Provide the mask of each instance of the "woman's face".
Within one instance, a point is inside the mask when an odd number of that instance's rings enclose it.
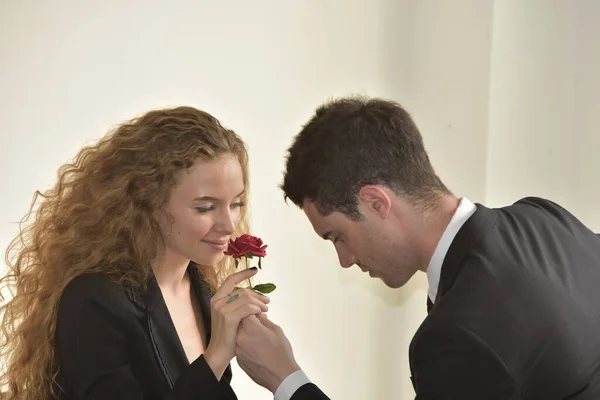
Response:
[[[189,260],[202,265],[216,265],[223,257],[230,237],[234,232],[241,216],[242,198],[245,190],[242,169],[237,157],[233,155],[227,155],[215,160],[197,160],[191,169],[181,172],[178,183],[173,190],[166,210],[172,218],[172,223],[167,223],[164,228],[164,233],[166,244],[166,251],[169,259],[180,258],[184,261]]]

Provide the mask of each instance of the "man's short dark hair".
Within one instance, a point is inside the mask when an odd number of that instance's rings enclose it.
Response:
[[[361,215],[357,208],[359,189],[366,185],[386,185],[398,195],[404,196],[418,204],[426,206],[437,198],[440,193],[450,193],[435,173],[424,147],[422,136],[408,112],[395,102],[383,99],[362,97],[349,97],[334,100],[320,106],[310,120],[295,137],[288,151],[282,187],[285,197],[301,208],[305,200],[313,202],[321,214],[327,215],[334,211],[341,212],[353,219],[360,219]]]

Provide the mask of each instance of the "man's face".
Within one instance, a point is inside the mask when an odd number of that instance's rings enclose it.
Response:
[[[324,216],[318,211],[314,203],[305,200],[303,210],[318,235],[325,239],[333,242],[341,267],[347,268],[355,264],[372,277],[379,278],[389,287],[396,288],[403,286],[414,274],[419,268],[416,246],[414,246],[410,237],[399,224],[395,224],[392,218],[383,219],[375,218],[367,213],[363,213],[363,218],[356,222],[344,214],[337,212]]]

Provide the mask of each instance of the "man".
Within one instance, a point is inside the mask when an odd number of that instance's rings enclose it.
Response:
[[[426,272],[429,284],[428,315],[413,338],[409,350],[411,377],[418,399],[474,399],[600,399],[600,239],[570,213],[551,201],[530,197],[503,208],[491,209],[452,194],[434,172],[418,130],[408,113],[396,103],[379,99],[345,98],[322,106],[297,136],[289,150],[282,189],[287,197],[304,211],[317,233],[334,244],[342,268],[356,265],[392,288],[400,288],[419,270]],[[274,392],[277,399],[307,400],[327,398],[306,376],[295,362],[290,345],[279,327],[263,316],[246,319],[238,335],[238,363],[256,381]]]

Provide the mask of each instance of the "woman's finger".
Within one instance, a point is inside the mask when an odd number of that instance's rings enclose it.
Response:
[[[237,309],[246,305],[247,304],[253,304],[259,307],[263,313],[268,311],[268,307],[265,303],[258,299],[252,296],[248,296],[245,298],[241,298],[239,302],[236,300],[233,301],[225,307],[223,309],[224,312],[235,313]]]
[[[257,299],[264,303],[270,303],[270,298],[260,293],[250,289],[245,288],[241,288],[225,296],[218,298],[214,298],[212,303],[214,309],[219,309],[230,303],[234,302],[239,302],[238,299],[243,298],[252,297]]]
[[[265,312],[269,309],[265,301],[266,297],[247,289],[235,291],[231,296],[219,300],[217,304],[215,304],[214,310],[221,315],[226,315],[233,312],[242,305],[249,304],[255,304],[262,310]]]
[[[239,299],[242,298],[251,297],[257,299],[262,302],[268,304],[270,301],[269,297],[250,289],[243,288],[231,293],[227,296],[220,297],[215,299],[213,303],[213,308],[218,309],[224,307],[224,306],[233,302],[239,302]]]
[[[245,318],[251,315],[258,315],[265,311],[256,304],[247,303],[242,305],[241,305],[235,309],[235,310],[228,314],[227,318],[231,323],[232,325],[239,326],[240,322]]]
[[[258,270],[254,267],[249,269],[245,269],[239,272],[237,272],[227,277],[222,284],[217,290],[212,298],[218,299],[227,296],[232,292],[236,285],[249,278],[255,275]]]

